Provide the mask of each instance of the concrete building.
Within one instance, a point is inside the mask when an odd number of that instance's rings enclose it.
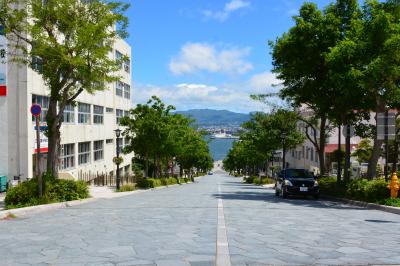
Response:
[[[115,172],[116,167],[112,160],[116,155],[116,138],[114,130],[118,128],[119,119],[131,108],[132,87],[131,78],[131,60],[127,60],[122,64],[119,75],[123,77],[121,81],[110,85],[108,90],[97,92],[93,95],[84,92],[76,100],[76,106],[67,106],[64,115],[64,122],[61,129],[60,176],[77,179],[84,174],[108,173]],[[32,178],[36,166],[35,159],[37,151],[36,144],[36,136],[34,119],[30,113],[30,107],[34,102],[42,106],[41,128],[45,129],[46,125],[45,118],[48,106],[48,96],[49,92],[40,75],[29,67],[12,63],[9,59],[8,66],[3,64],[8,73],[6,95],[0,95],[0,175],[7,175],[9,179],[15,177],[21,177],[21,179]],[[124,40],[117,40],[112,51],[110,51],[110,56],[116,58],[126,55],[131,58],[131,48]],[[41,169],[45,170],[46,166],[47,138],[41,133],[41,147],[42,157],[40,165]],[[125,156],[122,166],[122,174],[130,171],[131,159],[133,155]],[[6,41],[4,37],[0,40],[3,44]],[[121,145],[127,142],[122,140]]]

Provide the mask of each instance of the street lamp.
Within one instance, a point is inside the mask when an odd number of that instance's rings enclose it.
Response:
[[[119,128],[115,130],[114,129],[116,136],[116,143],[117,141],[116,154],[117,158],[116,162],[117,166],[116,177],[116,186],[117,192],[120,188],[120,166],[119,168],[120,163],[119,159],[120,151],[119,142],[121,134],[121,130]]]

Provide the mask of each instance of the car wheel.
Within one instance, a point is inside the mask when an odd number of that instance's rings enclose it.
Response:
[[[286,188],[282,186],[281,190],[281,194],[283,198],[287,198],[288,195],[285,189]]]
[[[279,196],[279,189],[278,191],[277,186],[275,186],[275,196]]]

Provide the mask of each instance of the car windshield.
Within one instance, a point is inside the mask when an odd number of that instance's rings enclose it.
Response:
[[[308,171],[299,169],[287,169],[285,175],[286,178],[313,178],[313,177]]]

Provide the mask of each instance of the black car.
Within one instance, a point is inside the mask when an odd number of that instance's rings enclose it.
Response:
[[[277,196],[281,195],[284,198],[291,195],[301,195],[306,196],[310,195],[317,199],[319,198],[319,186],[317,181],[313,174],[306,170],[302,169],[287,169],[283,170],[277,175],[275,189],[275,195]]]

